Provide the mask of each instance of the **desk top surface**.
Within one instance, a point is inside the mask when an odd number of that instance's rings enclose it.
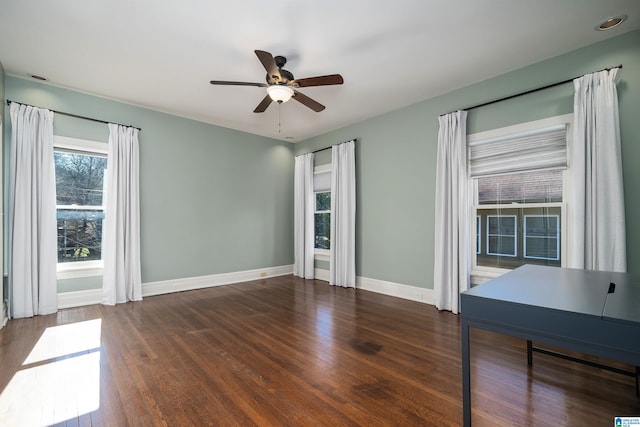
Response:
[[[586,315],[601,317],[605,320],[640,323],[640,279],[629,274],[531,265],[524,265],[501,276],[464,292],[462,298],[473,297],[484,298],[511,303],[528,305],[546,309],[559,310]],[[615,292],[609,293],[610,283],[615,283]]]

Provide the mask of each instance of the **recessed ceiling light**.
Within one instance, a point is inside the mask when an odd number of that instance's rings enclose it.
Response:
[[[46,81],[49,80],[45,77],[35,74],[33,74],[29,73],[28,76],[34,79],[41,81]]]
[[[627,19],[628,15],[618,15],[620,16],[611,17],[604,20],[594,27],[595,30],[602,31],[608,30],[616,27],[623,23]]]

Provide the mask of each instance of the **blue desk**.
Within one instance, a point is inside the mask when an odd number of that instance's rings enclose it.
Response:
[[[469,331],[470,327],[480,328],[607,359],[640,366],[640,279],[624,273],[603,272],[529,265],[525,265],[461,294],[462,360],[463,388],[463,426],[471,426],[470,348]]]

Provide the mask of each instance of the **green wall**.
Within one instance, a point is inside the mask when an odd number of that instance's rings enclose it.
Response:
[[[433,289],[435,175],[438,125],[438,115],[567,79],[623,63],[620,81],[618,87],[625,190],[628,269],[631,273],[640,274],[640,236],[640,224],[633,213],[640,211],[640,169],[635,165],[640,157],[640,30],[601,42],[399,110],[298,143],[294,148],[297,155],[356,138],[357,185],[356,252],[356,271],[358,276]],[[468,134],[572,112],[573,108],[573,84],[566,84],[561,86],[470,111],[468,115]],[[318,163],[331,162],[323,157]]]
[[[635,31],[432,99],[295,144],[273,140],[178,117],[13,76],[3,76],[5,98],[45,107],[140,127],[142,238],[142,263],[143,283],[291,264],[293,260],[292,228],[293,156],[356,138],[357,208],[357,240],[356,269],[359,276],[431,289],[433,285],[435,175],[438,120],[440,114],[588,73],[613,65],[624,64],[618,85],[626,203],[628,268],[631,273],[640,274],[640,229],[633,213],[640,211],[640,194],[635,189],[640,183],[640,169],[633,164],[640,155],[640,32]],[[468,112],[468,129],[470,133],[572,112],[573,85],[565,85]],[[55,134],[107,141],[107,126],[57,115],[55,121]],[[99,278],[60,281],[59,291],[99,288]],[[330,153],[326,150],[317,156],[317,164],[330,163]],[[8,109],[4,113],[6,142],[10,131]]]
[[[291,144],[174,116],[13,76],[7,75],[4,80],[7,99],[66,112],[140,127],[141,254],[143,283],[287,265],[293,264],[293,229],[293,157]],[[54,117],[54,134],[103,141],[108,141],[107,125],[59,115]],[[100,287],[100,278],[59,280],[59,292]],[[5,139],[10,140],[10,120],[7,107],[5,114]]]

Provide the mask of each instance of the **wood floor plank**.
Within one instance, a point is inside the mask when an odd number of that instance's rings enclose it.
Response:
[[[0,426],[8,419],[11,425],[141,426],[453,426],[461,425],[460,317],[427,305],[364,291],[332,287],[325,283],[286,276],[194,291],[150,297],[141,302],[114,306],[93,306],[62,310],[54,315],[10,321],[0,334]],[[633,378],[536,354],[532,368],[526,365],[525,341],[473,329],[471,366],[474,426],[545,426],[612,425],[615,415],[640,415],[640,399],[635,395]],[[31,392],[38,387],[38,368],[80,362],[98,356],[97,408],[76,399],[78,394],[72,382],[59,380],[55,401]],[[99,346],[24,364],[47,328],[97,320],[101,319]],[[52,415],[58,402],[63,402],[66,420]],[[20,418],[27,407],[33,416]]]

